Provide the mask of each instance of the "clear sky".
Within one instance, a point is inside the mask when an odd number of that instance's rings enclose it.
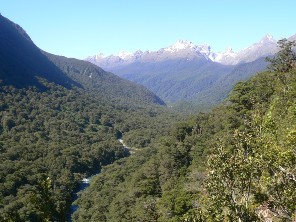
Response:
[[[170,45],[180,39],[189,40],[196,44],[209,43],[214,51],[221,51],[230,46],[236,51],[246,47],[253,43],[258,41],[268,32],[278,39],[296,34],[296,0],[103,0],[0,0],[0,13],[4,16],[23,27],[31,37],[35,44],[44,50],[54,54],[83,59],[88,56],[101,52],[107,55],[115,54],[123,50],[131,52],[138,50],[156,50]]]

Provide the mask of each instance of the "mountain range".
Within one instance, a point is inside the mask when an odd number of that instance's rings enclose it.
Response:
[[[184,40],[180,40],[168,47],[160,49],[156,51],[147,51],[143,52],[139,50],[133,53],[121,52],[117,55],[113,55],[105,56],[101,53],[88,57],[84,59],[120,76],[143,85],[151,90],[167,103],[174,103],[182,101],[190,101],[201,107],[206,107],[214,105],[224,100],[232,88],[237,82],[245,80],[260,71],[266,69],[267,65],[265,61],[265,57],[274,55],[277,51],[277,42],[269,33],[258,42],[238,52],[228,49],[220,53],[213,52],[209,44],[196,45],[190,41]],[[296,34],[288,39],[293,41],[296,37]]]
[[[144,52],[140,50],[138,50],[132,53],[124,51],[119,52],[117,55],[112,55],[106,56],[102,53],[98,53],[97,55],[90,56],[85,59],[86,60],[96,64],[104,68],[113,67],[118,66],[125,65],[136,62],[157,62],[179,58],[184,58],[188,59],[197,58],[202,58],[226,65],[236,65],[240,63],[252,62],[259,58],[274,54],[277,50],[277,40],[273,38],[272,34],[266,34],[259,42],[252,44],[252,45],[237,52],[233,52],[232,48],[228,48],[223,52],[213,52],[210,45],[206,44],[196,45],[192,42],[187,40],[179,40],[171,46],[154,51],[150,51],[148,50]],[[287,39],[291,41],[296,39],[296,34]]]
[[[218,106],[210,112],[191,116],[172,112],[160,98],[143,86],[121,78],[89,62],[50,54],[38,48],[23,28],[0,15],[0,194],[0,221],[165,221],[169,222],[178,221],[292,221],[295,216],[296,189],[295,178],[295,119],[296,71],[294,66],[295,56],[287,46],[273,59],[281,65],[291,66],[287,72],[264,72],[245,82],[237,84],[228,98],[230,103]],[[166,97],[176,101],[187,100],[212,105],[227,94],[228,89],[238,81],[248,78],[258,70],[266,68],[264,57],[272,47],[274,41],[268,36],[242,53],[240,59],[229,50],[224,55],[212,53],[208,45],[197,46],[187,41],[180,41],[172,46],[158,52],[147,52],[145,58],[138,52],[139,58],[127,53],[121,53],[121,65],[112,67],[127,78],[143,83]],[[91,180],[89,188],[85,189],[84,180]],[[129,148],[135,152],[129,157]],[[269,49],[264,51],[262,46]],[[287,57],[288,62],[282,60]]]
[[[124,134],[126,144],[135,141],[143,146],[163,134],[164,128],[168,127],[170,114],[163,101],[145,87],[105,71],[101,68],[88,62],[72,58],[68,58],[47,53],[36,46],[24,29],[8,19],[0,15],[0,184],[0,221],[69,221],[72,196],[79,186],[82,179],[100,171],[103,166],[111,163],[120,158],[128,156],[128,153],[118,140]]]
[[[34,43],[26,32],[21,27],[0,15],[0,81],[5,85],[12,85],[18,88],[33,86],[45,91],[46,88],[42,81],[43,80],[63,86],[69,89],[75,87],[94,92],[98,95],[109,100],[122,100],[129,101],[133,103],[144,104],[150,103],[161,104],[165,104],[157,96],[147,89],[140,85],[121,78],[94,65],[88,62],[76,59],[72,59],[61,56],[52,55],[38,48]]]
[[[230,48],[227,48],[224,52],[220,52],[216,53],[211,50],[211,46],[207,44],[196,45],[192,42],[187,40],[179,40],[171,46],[154,51],[146,51],[144,52],[140,50],[131,53],[124,51],[119,52],[118,55],[113,55],[105,56],[104,54],[100,53],[96,55],[87,57],[85,60],[92,62],[104,68],[119,66],[130,64],[136,62],[158,62],[180,58],[185,58],[189,60],[195,58],[200,59],[204,59],[219,63],[226,65],[235,65],[240,63],[251,62],[261,57],[270,55],[275,53],[277,49],[277,42],[272,35],[268,34],[257,43],[236,53]]]

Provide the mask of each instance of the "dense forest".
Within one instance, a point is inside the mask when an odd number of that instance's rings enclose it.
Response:
[[[0,15],[0,164],[0,221],[67,221],[73,193],[79,185],[81,179],[99,172],[103,166],[129,155],[117,138],[123,137],[128,145],[143,148],[149,143],[167,134],[169,130],[171,122],[179,118],[165,107],[163,102],[154,94],[143,87],[122,79],[87,62],[62,57],[49,54],[39,49],[22,28]]]
[[[77,202],[80,207],[73,217],[74,221],[230,221],[293,221],[295,214],[296,192],[296,158],[295,147],[296,103],[295,99],[296,93],[296,57],[291,48],[296,44],[284,40],[278,43],[282,50],[273,58],[268,59],[271,63],[269,71],[258,74],[248,81],[237,84],[229,96],[226,102],[208,113],[202,113],[187,121],[176,124],[170,134],[151,144],[150,148],[138,152],[131,157],[120,160],[111,165],[104,167],[102,173],[95,177],[90,187],[82,193]]]
[[[94,95],[78,89],[69,90],[54,84],[44,83],[48,87],[47,91],[41,92],[35,88],[17,89],[12,86],[1,86],[0,91],[1,100],[0,109],[1,124],[0,131],[1,162],[0,167],[1,176],[0,221],[39,221],[46,219],[63,221],[66,217],[71,199],[71,195],[80,180],[84,177],[99,172],[102,166],[111,163],[120,158],[127,156],[128,154],[117,140],[122,133],[130,146],[143,147],[152,140],[166,134],[169,128],[168,119],[174,116],[169,114],[161,107],[147,105],[146,108],[128,105],[117,105]]]
[[[95,174],[89,187],[81,193],[75,203],[80,207],[72,216],[72,221],[165,221],[291,221],[295,219],[296,187],[296,56],[293,50],[295,43],[285,40],[279,41],[280,50],[274,57],[266,59],[270,64],[269,71],[260,73],[249,80],[236,85],[225,102],[208,112],[188,116],[177,114],[153,93],[143,87],[122,79],[87,62],[48,54],[36,47],[24,30],[0,15],[0,29],[6,31],[0,33],[0,215],[0,221],[68,221],[73,194],[79,186],[81,179]],[[118,140],[122,136],[127,146],[137,148],[132,156]]]

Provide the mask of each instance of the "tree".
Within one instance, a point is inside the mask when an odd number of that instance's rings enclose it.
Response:
[[[294,51],[293,52],[293,47],[295,47],[296,46],[296,42],[294,41],[289,41],[286,39],[282,39],[277,42],[279,48],[280,48],[279,52],[276,53],[275,57],[271,58],[266,58],[266,61],[271,63],[270,64],[268,68],[271,70],[283,73],[285,72],[289,72],[291,70],[296,68],[296,55]]]
[[[208,208],[212,218],[218,221],[223,219],[233,221],[257,221],[258,219],[255,213],[254,198],[252,194],[256,187],[256,183],[260,177],[260,172],[257,160],[254,157],[258,154],[254,148],[254,137],[250,133],[235,131],[232,140],[229,145],[225,140],[219,142],[216,152],[208,158],[208,177],[206,181],[206,187],[212,203]]]
[[[58,214],[55,209],[55,205],[53,197],[53,191],[51,185],[51,179],[49,177],[42,179],[39,183],[36,192],[32,197],[31,201],[38,211],[41,217],[41,220],[45,222],[54,221],[58,219],[57,214]]]
[[[205,200],[201,200],[201,208],[206,221],[266,221],[269,217],[276,221],[291,221],[295,215],[296,191],[296,170],[295,166],[296,160],[295,144],[296,144],[295,114],[292,110],[296,108],[295,96],[296,90],[294,72],[280,73],[288,80],[283,84],[272,84],[278,80],[265,79],[266,74],[258,76],[247,83],[242,83],[231,99],[233,105],[228,108],[237,112],[238,123],[235,128],[230,128],[228,134],[221,134],[213,152],[208,158],[207,178],[204,183],[206,190]],[[274,89],[270,89],[261,84],[263,79],[270,81]],[[284,95],[282,92],[282,86],[289,89]],[[274,77],[280,72],[268,73]]]

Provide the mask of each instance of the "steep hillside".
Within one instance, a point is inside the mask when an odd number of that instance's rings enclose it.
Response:
[[[114,68],[113,72],[123,77],[144,85],[166,101],[170,102],[174,102],[182,100],[192,100],[199,101],[199,95],[209,88],[231,71],[230,67],[225,66],[203,59],[194,59],[190,60],[186,59],[176,59],[174,60],[169,60],[159,63],[148,63],[127,65],[126,67]],[[208,101],[213,100],[209,96]]]
[[[55,83],[65,86],[69,88],[72,85],[78,86],[80,85],[66,75],[44,56],[40,50],[32,41],[23,29],[19,26],[0,15],[0,31],[1,29],[0,38],[0,78],[4,84],[16,86],[20,88],[26,86],[36,86],[40,88],[45,88],[39,81],[39,77]]]
[[[244,81],[255,75],[260,71],[267,69],[267,63],[265,62],[265,58],[261,58],[252,62],[240,64],[232,68],[230,72],[223,76],[212,84],[211,87],[206,88],[199,96],[197,101],[195,102],[197,105],[204,106],[208,103],[208,107],[212,107],[224,101],[237,82]]]
[[[118,140],[123,134],[128,145],[135,145],[139,148],[147,147],[152,141],[166,134],[170,124],[177,116],[169,112],[165,106],[159,106],[164,103],[146,88],[122,79],[87,62],[48,54],[37,48],[22,28],[5,18],[1,16],[0,51],[0,183],[0,221],[67,221],[73,192],[77,189],[82,179],[100,171],[103,166],[130,155]]]
[[[201,107],[211,107],[223,101],[236,83],[249,78],[258,72],[263,70],[267,67],[264,57],[255,61],[235,66],[226,66],[206,60],[194,60],[188,61],[187,59],[177,60],[171,60],[164,63],[135,64],[129,65],[123,68],[115,69],[112,71],[123,77],[144,85],[150,89],[156,94],[161,96],[165,101],[172,102],[176,102],[184,100],[191,101],[195,104]]]
[[[108,99],[113,100],[119,102],[123,100],[125,103],[144,104],[155,104],[164,105],[164,102],[160,99],[153,93],[143,86],[133,83],[132,82],[119,77],[96,66],[88,62],[83,61],[72,58],[70,59],[62,56],[58,56],[43,52],[51,62],[72,79],[77,82],[80,83],[83,88]]]
[[[87,62],[75,59],[69,59],[65,57],[52,55],[41,50],[34,44],[30,38],[22,28],[0,15],[0,27],[1,31],[0,38],[0,78],[5,85],[12,85],[20,88],[30,86],[35,86],[44,90],[44,85],[39,81],[42,79],[70,88],[74,86],[96,91],[96,93],[114,100],[126,99],[130,102],[148,104],[165,104],[160,99],[151,92],[142,86],[130,82],[120,78],[113,74],[105,71]]]
[[[228,97],[227,103],[219,106],[210,113],[200,114],[186,122],[177,124],[167,137],[163,137],[154,144],[151,149],[136,153],[132,158],[124,159],[104,168],[101,174],[95,177],[93,182],[89,189],[84,192],[78,200],[80,207],[77,213],[73,216],[74,221],[158,221],[162,222],[191,221],[294,221],[296,216],[296,152],[295,147],[296,99],[296,54],[288,50],[289,63],[289,69],[284,72],[273,71],[263,72],[253,77],[247,81],[238,83]],[[277,60],[278,56],[284,54],[277,54],[273,63],[288,61],[281,58]]]

